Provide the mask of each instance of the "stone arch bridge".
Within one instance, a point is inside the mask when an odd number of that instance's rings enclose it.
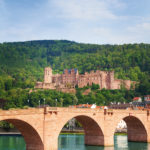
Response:
[[[6,121],[14,124],[16,128],[20,131],[26,143],[26,150],[58,150],[58,137],[63,127],[70,119],[75,118],[82,124],[84,129],[85,135],[85,144],[90,145],[94,145],[113,146],[114,142],[114,133],[118,123],[123,119],[126,122],[128,130],[128,140],[131,141],[146,142],[150,142],[150,114],[149,110],[118,110],[112,109],[114,110],[106,109],[108,110],[100,109],[76,108],[70,108],[48,107],[43,108],[38,108],[20,109],[5,111],[7,110],[0,110],[0,121]]]

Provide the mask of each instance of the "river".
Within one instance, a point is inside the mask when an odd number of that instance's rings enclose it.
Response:
[[[150,150],[150,144],[146,143],[128,142],[127,141],[127,136],[123,135],[124,136],[120,135],[114,136],[114,143],[115,143],[114,147],[110,147],[96,146],[85,146],[84,143],[84,135],[80,135],[74,134],[76,135],[71,135],[67,134],[69,135],[60,135],[59,138],[59,143],[58,141],[59,146],[59,150]],[[25,144],[24,140],[22,136],[0,136],[0,150],[25,150]]]

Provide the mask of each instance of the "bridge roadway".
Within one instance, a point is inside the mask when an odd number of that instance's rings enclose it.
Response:
[[[118,123],[123,119],[126,122],[128,130],[128,141],[150,142],[150,115],[149,110],[120,110],[110,109],[106,110],[102,109],[75,108],[70,108],[50,107],[43,108],[37,108],[21,109],[11,110],[5,111],[7,110],[0,110],[0,121],[4,120],[9,122],[15,125],[16,127],[21,133],[26,143],[26,150],[58,150],[58,137],[63,127],[70,119],[75,118],[82,124],[84,129],[85,135],[85,144],[90,145],[95,145],[112,146],[114,143],[114,133]]]

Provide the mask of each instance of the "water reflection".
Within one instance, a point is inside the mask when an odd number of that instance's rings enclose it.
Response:
[[[78,135],[74,134],[76,135],[60,135],[59,138],[59,143],[58,141],[59,146],[59,150],[150,150],[150,144],[146,143],[128,142],[127,141],[127,136],[114,136],[114,142],[115,146],[113,147],[94,146],[85,146],[84,143],[84,136],[82,135]],[[24,141],[23,137],[19,136],[0,136],[0,150],[26,150],[25,142]]]
[[[129,142],[128,145],[129,149],[127,150],[150,150],[149,147],[150,149],[150,144],[146,143],[139,143],[133,142]],[[149,145],[149,146],[148,147],[148,145]]]
[[[73,134],[75,135],[61,135],[59,138],[59,150],[68,150],[73,148],[74,149],[78,150],[79,148],[79,150],[84,148],[84,144],[83,146],[84,142],[84,136],[83,135],[79,135]]]
[[[116,136],[115,135],[114,140],[115,144],[114,142],[115,146],[115,150],[128,150],[128,147],[127,136],[120,136],[122,135],[118,136],[120,135]]]
[[[0,136],[0,150],[25,150],[26,148],[24,140],[22,136]]]
[[[59,138],[59,150],[150,150],[150,144],[145,143],[129,142],[127,140],[127,136],[123,136],[119,135],[118,136],[114,136],[114,142],[115,146],[113,147],[94,146],[85,146],[84,143],[84,136],[82,135],[60,135]]]
[[[115,146],[114,145],[115,149],[116,150],[149,150],[150,146],[150,144],[146,143],[132,142],[128,142],[127,140],[127,136],[123,136],[119,135],[121,136],[115,136],[114,139],[115,144],[114,142]],[[149,149],[148,147],[149,145]]]
[[[59,150],[114,150],[114,147],[110,147],[96,146],[85,146],[84,143],[84,136],[82,135],[78,135],[74,134],[76,135],[60,135],[59,138]]]

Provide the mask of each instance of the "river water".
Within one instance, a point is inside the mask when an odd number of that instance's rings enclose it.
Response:
[[[59,146],[59,150],[150,150],[150,144],[145,143],[127,142],[127,136],[122,136],[120,135],[114,136],[114,143],[115,143],[114,147],[110,147],[94,146],[85,146],[84,143],[84,135],[80,135],[74,134],[76,135],[71,135],[67,134],[69,135],[61,135],[59,136],[59,140],[58,144]],[[0,136],[0,150],[25,150],[25,144],[24,140],[22,136]]]

